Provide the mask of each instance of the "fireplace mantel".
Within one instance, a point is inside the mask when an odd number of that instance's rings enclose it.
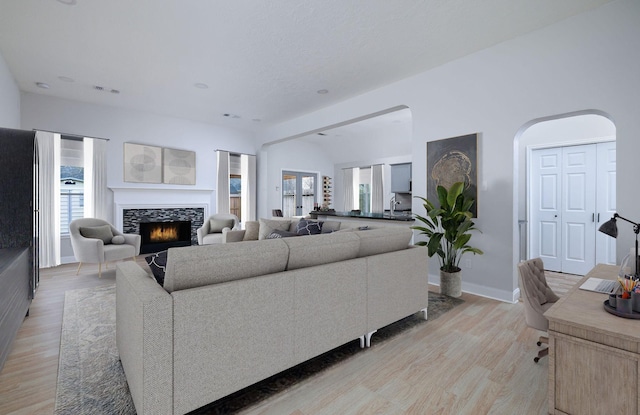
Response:
[[[151,209],[174,208],[204,208],[204,218],[208,217],[211,207],[214,202],[215,193],[213,189],[175,188],[153,188],[131,187],[108,187],[113,191],[114,197],[114,226],[121,231],[123,230],[123,209]]]

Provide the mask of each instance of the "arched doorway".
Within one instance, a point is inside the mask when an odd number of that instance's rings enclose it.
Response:
[[[520,260],[541,256],[546,268],[554,271],[583,275],[599,262],[616,264],[615,240],[596,231],[599,225],[609,219],[615,210],[615,126],[610,119],[598,113],[585,112],[554,117],[533,121],[525,126],[517,138],[518,160],[518,214],[520,238]]]

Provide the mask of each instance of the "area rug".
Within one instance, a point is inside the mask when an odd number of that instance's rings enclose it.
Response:
[[[67,291],[65,297],[55,408],[55,415],[70,414],[136,414],[135,409],[118,356],[115,338],[115,285],[101,287]],[[359,341],[355,340],[333,350],[192,412],[191,415],[216,414],[232,414],[252,406],[294,385],[318,374],[327,368],[344,361],[357,353],[367,351],[359,348]],[[463,302],[463,300],[429,292],[428,322],[415,314],[379,330],[372,339],[372,347],[376,347],[393,337],[420,324],[427,324]]]

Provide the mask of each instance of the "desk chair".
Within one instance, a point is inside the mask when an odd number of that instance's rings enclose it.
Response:
[[[535,258],[519,263],[518,268],[520,279],[520,287],[525,309],[525,318],[527,325],[535,329],[547,332],[548,328],[548,320],[544,317],[543,313],[551,307],[559,298],[551,289],[548,285],[545,277],[543,261],[539,258]],[[538,362],[540,358],[548,355],[548,347],[539,351],[537,356],[534,358],[534,362]],[[541,335],[536,345],[548,344],[548,337]]]

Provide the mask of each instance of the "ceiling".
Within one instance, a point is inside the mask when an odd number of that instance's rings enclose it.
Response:
[[[612,0],[395,0],[319,0],[302,2],[298,0],[244,0],[222,1],[156,0],[8,0],[0,2],[0,52],[22,91],[93,103],[146,111],[254,131],[265,125],[279,122],[319,109],[551,24]],[[48,89],[38,88],[37,82],[47,83]]]

